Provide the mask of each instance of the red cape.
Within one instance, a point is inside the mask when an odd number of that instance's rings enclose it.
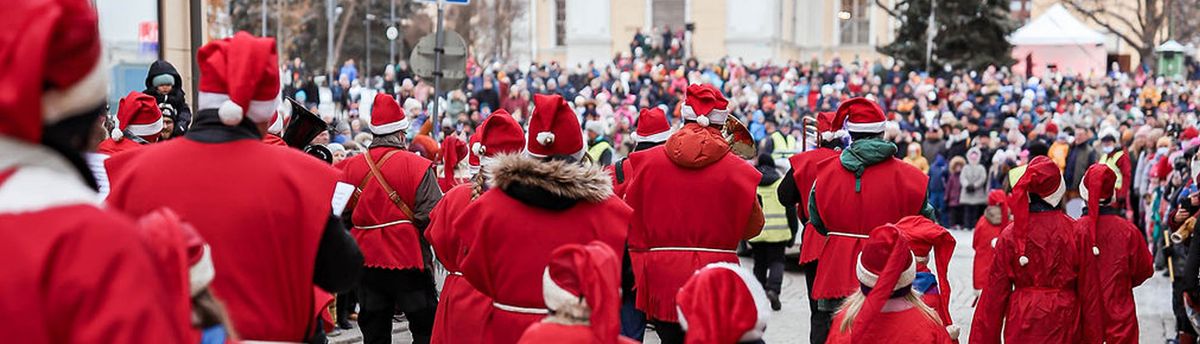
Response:
[[[492,310],[491,299],[474,288],[461,275],[460,261],[466,252],[466,246],[473,240],[473,235],[453,226],[454,222],[471,202],[472,184],[468,183],[454,187],[441,199],[430,215],[430,223],[425,235],[441,263],[450,273],[444,281],[435,317],[431,343],[478,343],[482,341],[483,325]]]
[[[1132,289],[1141,284],[1153,275],[1152,257],[1142,236],[1130,222],[1122,217],[1111,215],[1101,215],[1097,226],[1096,241],[1100,254],[1097,258],[1097,268],[1101,285],[1103,311],[1105,315],[1105,343],[1137,343],[1139,339],[1139,328],[1137,320],[1136,306]],[[1093,220],[1093,214],[1078,219],[1077,225],[1081,231],[1088,230]]]
[[[838,155],[839,151],[827,148],[816,148],[816,149],[800,153],[789,158],[789,163],[791,167],[796,187],[800,197],[800,202],[797,208],[797,212],[801,218],[808,219],[808,198],[815,180],[816,165],[821,161]],[[800,265],[817,260],[822,254],[826,238],[805,221],[801,239]]]
[[[363,252],[365,266],[390,269],[425,269],[418,229],[410,221],[373,229],[364,229],[359,227],[374,226],[404,220],[410,220],[392,201],[374,177],[370,177],[369,169],[364,156],[360,154],[347,159],[343,166],[342,182],[359,187],[366,178],[370,178],[363,188],[356,204],[348,204],[354,208],[351,220],[355,227],[351,229],[351,233]],[[414,209],[416,191],[433,162],[412,153],[388,147],[376,147],[364,154],[370,154],[388,183],[410,209]],[[392,151],[398,151],[388,159],[380,164],[382,157]]]

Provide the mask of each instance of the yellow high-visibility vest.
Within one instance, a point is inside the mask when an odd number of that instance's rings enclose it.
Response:
[[[773,142],[774,150],[772,153],[772,159],[787,159],[796,153],[796,141],[795,137],[789,135],[785,135],[781,132],[777,131],[770,135]]]
[[[763,229],[759,235],[749,240],[751,242],[768,242],[772,243],[785,242],[792,238],[792,234],[788,226],[786,208],[779,201],[777,194],[777,189],[783,180],[781,179],[770,185],[757,187],[757,192],[762,200],[762,208],[765,220]]]
[[[1117,161],[1124,155],[1124,151],[1119,150],[1110,155],[1106,154],[1102,154],[1098,162],[1109,166],[1116,173],[1115,187],[1117,190],[1121,190],[1123,185],[1122,181],[1124,176],[1122,174],[1119,167],[1117,165]]]
[[[610,150],[613,146],[607,141],[600,141],[589,147],[587,154],[591,158],[593,162],[598,162],[604,152]]]

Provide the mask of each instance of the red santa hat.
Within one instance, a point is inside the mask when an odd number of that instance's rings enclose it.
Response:
[[[618,344],[620,329],[620,288],[621,260],[608,245],[598,241],[593,241],[586,245],[570,244],[559,247],[552,252],[543,276],[543,295],[546,306],[552,313],[562,316],[586,318],[592,331],[594,343]]]
[[[844,129],[852,133],[883,133],[887,122],[883,111],[877,103],[866,98],[858,97],[843,101],[836,110],[836,115],[833,121],[833,130],[839,130]]]
[[[916,266],[909,244],[896,226],[889,224],[875,228],[871,231],[858,257],[857,272],[858,278],[863,287],[863,292],[867,298],[852,324],[853,329],[851,343],[864,343],[871,332],[869,327],[875,324],[874,318],[880,314],[885,304],[893,295],[911,293],[911,286],[915,278]]]
[[[18,1],[5,4],[4,13],[10,20],[3,30],[0,41],[5,61],[0,67],[0,107],[0,136],[10,137],[33,143],[40,142],[44,125],[55,123],[70,116],[82,114],[87,110],[99,108],[107,97],[107,68],[100,62],[101,52],[96,13],[88,0],[48,0],[44,1]]]
[[[749,272],[735,263],[711,263],[699,270],[684,284],[676,296],[677,310],[680,324],[687,333],[687,344],[713,343],[735,343],[761,340],[772,311],[762,286]]]
[[[457,166],[467,155],[467,145],[455,135],[446,135],[440,145],[441,159],[443,164],[444,180],[449,181],[454,180],[454,171]]]
[[[1029,218],[1029,211],[1030,197],[1036,195],[1052,206],[1057,206],[1061,201],[1066,189],[1066,185],[1056,164],[1046,156],[1037,156],[1028,164],[1024,173],[1013,187],[1009,202],[1014,218],[1014,236],[1016,240],[1019,257],[1019,264],[1023,266],[1027,265],[1029,260],[1024,254],[1026,245],[1025,240]]]
[[[569,104],[559,95],[534,95],[534,108],[529,119],[527,147],[527,152],[534,157],[543,158],[560,155],[572,156],[577,159],[582,158],[586,148],[584,144],[583,134],[579,120]]]
[[[178,276],[181,280],[172,283],[173,289],[190,296],[194,296],[205,289],[211,282],[215,276],[215,272],[209,246],[191,225],[183,222],[176,213],[167,208],[161,208],[151,212],[139,219],[139,225],[142,235],[148,242],[151,250],[162,264],[174,265],[180,272],[187,272],[186,276]]]
[[[950,304],[951,287],[948,281],[948,268],[956,245],[956,241],[952,234],[943,227],[923,216],[908,216],[897,222],[895,226],[908,241],[916,261],[920,265],[927,265],[932,251],[936,266],[939,297],[943,306]],[[960,330],[958,326],[953,324],[953,320],[948,312],[948,307],[939,307],[938,314],[943,324],[947,324],[947,331],[953,337],[957,337]]]
[[[199,86],[198,105],[199,110],[216,109],[223,124],[231,126],[239,125],[245,117],[256,123],[268,122],[279,105],[280,80],[274,38],[257,37],[243,31],[236,33],[233,37],[209,42],[198,51],[197,58],[201,77]]]
[[[476,175],[479,171],[481,162],[478,152],[477,154],[475,148],[479,145],[483,123],[476,127],[474,132],[468,139],[468,164],[471,175]]]
[[[632,136],[637,143],[647,142],[654,143],[660,143],[666,141],[671,134],[670,125],[666,118],[665,112],[661,108],[655,107],[641,109],[637,119],[637,127],[635,132]]]
[[[846,136],[846,132],[843,130],[839,130],[840,125],[835,125],[834,122],[837,116],[835,112],[819,112],[816,117],[816,130],[819,136],[820,141],[826,142],[836,140]]]
[[[479,157],[480,161],[489,163],[495,156],[502,154],[519,153],[525,146],[525,134],[519,123],[503,109],[499,109],[486,119],[477,131],[480,140],[472,145],[472,151],[474,155]]]
[[[719,90],[713,86],[708,84],[692,84],[687,87],[685,95],[684,104],[680,110],[681,116],[686,120],[690,120],[694,121],[702,127],[706,127],[711,124],[715,124],[719,126],[724,124],[730,113],[728,109],[729,103]]]
[[[1080,196],[1087,201],[1087,208],[1091,216],[1088,235],[1090,240],[1094,245],[1096,236],[1096,232],[1100,215],[1100,208],[1102,204],[1110,204],[1115,198],[1117,191],[1117,172],[1111,165],[1099,163],[1089,167],[1084,176],[1079,187]],[[1093,245],[1092,250],[1093,255],[1099,256],[1099,248]]]
[[[400,107],[396,100],[392,96],[385,93],[379,93],[375,96],[371,111],[371,120],[369,126],[370,131],[377,136],[387,135],[408,129],[410,124],[404,112]]]
[[[154,97],[137,91],[132,91],[125,97],[120,99],[113,129],[110,134],[112,140],[117,141],[121,140],[126,132],[135,135],[152,142],[157,141],[159,135],[163,128],[163,116]]]
[[[1182,141],[1190,140],[1196,138],[1200,135],[1200,131],[1194,127],[1190,126],[1183,130],[1180,137]]]

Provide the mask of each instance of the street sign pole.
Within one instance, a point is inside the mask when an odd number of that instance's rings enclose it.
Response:
[[[436,40],[435,50],[434,69],[434,98],[432,106],[432,114],[428,117],[433,121],[432,124],[432,136],[436,141],[440,142],[442,136],[439,116],[439,106],[441,94],[440,90],[440,86],[443,73],[441,63],[444,46],[443,17],[444,17],[443,0],[437,0],[437,7]]]
[[[396,52],[395,35],[393,35],[393,30],[397,25],[395,15],[395,4],[396,0],[390,0],[390,14],[389,29],[388,33],[389,37],[389,65],[395,67],[396,59]]]

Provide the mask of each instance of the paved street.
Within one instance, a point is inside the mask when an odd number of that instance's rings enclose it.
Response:
[[[803,275],[797,272],[788,272],[784,280],[782,297],[783,301],[783,309],[773,314],[766,332],[765,343],[774,344],[808,343],[808,325],[809,313],[806,300],[806,291]],[[1172,332],[1174,324],[1170,309],[1170,288],[1168,279],[1156,273],[1154,277],[1143,285],[1135,289],[1141,332],[1140,343],[1163,343]],[[973,252],[971,246],[971,232],[955,231],[953,233],[958,242],[951,268],[950,282],[953,288],[951,313],[957,324],[962,327],[962,339],[968,338],[970,331],[970,323],[974,310],[972,303],[974,299],[974,292],[971,288],[971,272]],[[354,343],[362,341],[356,329],[331,337],[331,343]],[[393,339],[393,343],[409,343],[411,339],[402,322],[396,325],[396,334]],[[660,343],[653,332],[648,332],[645,343]],[[743,265],[747,267],[753,266],[751,260],[743,258]]]

